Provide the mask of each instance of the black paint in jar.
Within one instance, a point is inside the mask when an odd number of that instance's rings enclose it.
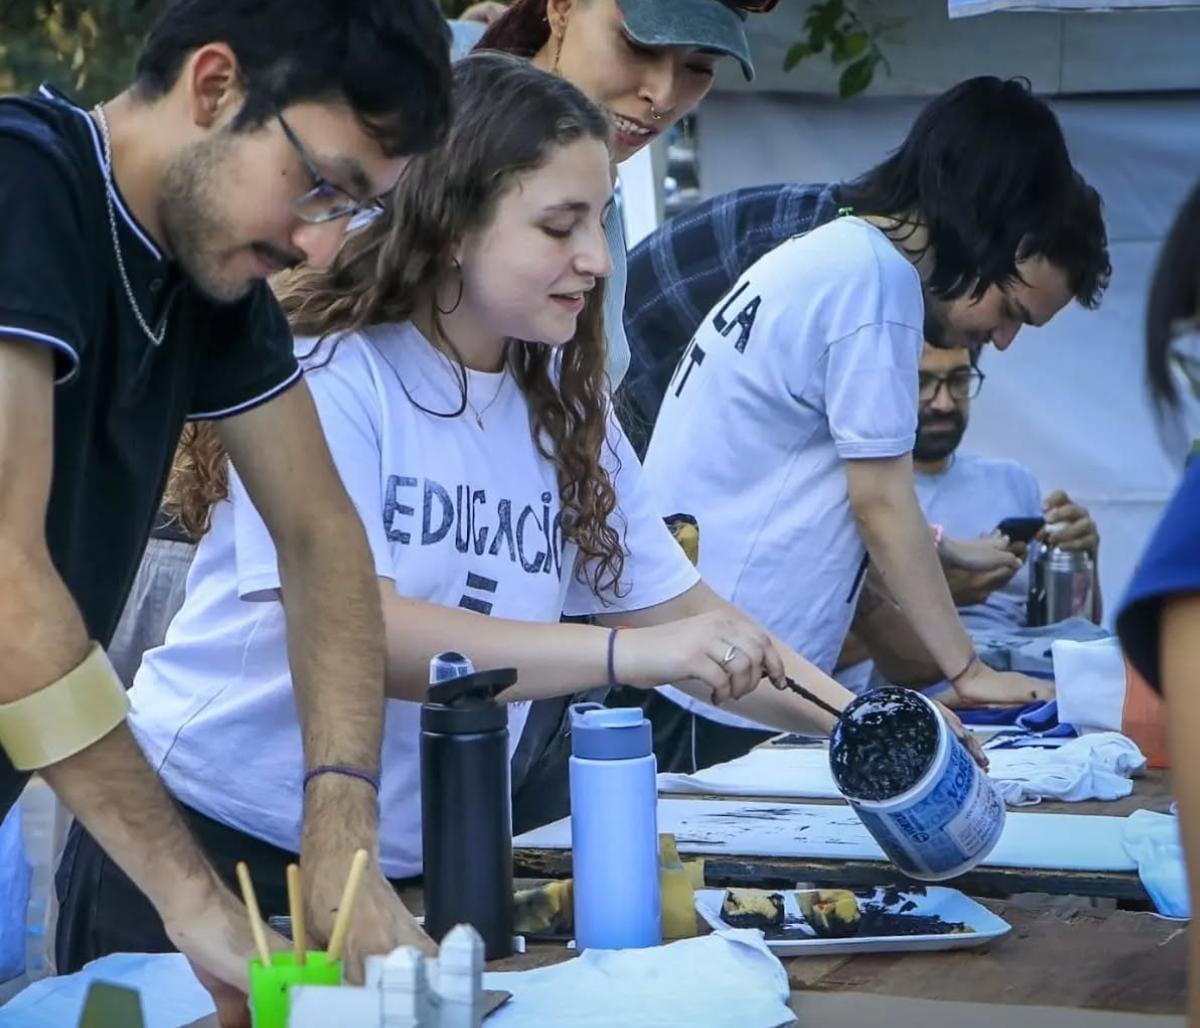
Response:
[[[937,715],[926,701],[911,690],[895,687],[885,687],[868,692],[852,701],[845,709],[834,728],[830,742],[830,767],[839,790],[849,798],[878,802],[892,799],[914,787],[931,766],[937,753],[939,730]]]

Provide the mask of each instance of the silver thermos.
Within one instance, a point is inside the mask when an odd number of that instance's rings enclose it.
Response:
[[[1052,545],[1033,543],[1030,549],[1030,580],[1027,604],[1027,624],[1031,627],[1051,625],[1072,617],[1092,617],[1095,586],[1095,568],[1093,558],[1085,551],[1068,551]]]

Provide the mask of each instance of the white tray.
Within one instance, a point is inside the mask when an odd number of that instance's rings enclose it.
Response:
[[[901,891],[901,897],[915,903],[912,914],[939,915],[946,921],[961,922],[973,928],[975,932],[960,934],[898,936],[856,936],[844,938],[822,938],[815,936],[806,939],[766,940],[768,948],[778,957],[908,951],[936,951],[979,947],[1009,932],[1012,928],[1006,921],[959,891],[945,887],[929,886],[925,895]],[[701,917],[716,931],[730,927],[720,917],[726,889],[696,891],[696,908]],[[769,890],[779,892],[784,896],[785,910],[789,916],[798,915],[792,890]]]

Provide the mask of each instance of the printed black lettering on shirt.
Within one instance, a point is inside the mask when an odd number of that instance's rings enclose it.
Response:
[[[507,497],[491,503],[486,489],[476,489],[466,483],[449,487],[430,477],[388,475],[382,512],[384,529],[388,540],[402,545],[453,546],[459,553],[500,559],[520,568],[526,575],[553,574],[561,581],[563,540],[561,511],[551,491],[542,491],[536,500],[524,503]],[[480,575],[476,582],[491,581]],[[420,497],[419,516],[416,500]]]
[[[761,296],[754,296],[730,321],[726,316],[739,298],[751,287],[748,280],[741,285],[719,309],[713,319],[713,325],[722,336],[728,338],[735,326],[741,330],[735,343],[735,350],[739,353],[744,353],[749,342],[758,310],[761,305]]]
[[[731,312],[750,288],[748,280],[736,289],[716,312],[713,318],[713,326],[722,337],[729,338],[736,327],[738,333],[734,343],[734,350],[740,354],[744,353],[750,341],[758,311],[762,303],[761,296],[756,295],[742,306],[731,316]],[[697,340],[693,339],[681,357],[670,380],[668,388],[673,388],[674,396],[678,398],[686,386],[692,374],[705,361],[706,353]]]

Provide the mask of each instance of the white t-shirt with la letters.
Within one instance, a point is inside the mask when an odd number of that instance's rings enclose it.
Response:
[[[858,218],[845,217],[785,242],[756,262],[700,327],[677,367],[658,416],[644,466],[664,512],[693,514],[699,525],[699,567],[704,581],[823,670],[831,673],[854,614],[867,556],[850,508],[845,461],[892,458],[911,452],[915,440],[918,366],[923,344],[924,305],[918,272],[879,229]],[[671,689],[665,691],[674,701],[715,720],[752,727],[753,723],[724,713]]]
[[[563,541],[556,469],[534,447],[527,401],[510,374],[467,371],[472,408],[456,418],[422,412],[455,412],[461,397],[453,366],[410,325],[390,325],[322,344],[305,373],[336,465],[364,524],[377,575],[392,580],[402,596],[510,619],[555,623],[561,616],[642,609],[672,599],[689,589],[699,578],[655,509],[638,461],[613,417],[602,459],[613,476],[618,505],[612,522],[622,535],[627,553],[620,595],[606,594],[606,603],[576,577],[577,547]],[[218,504],[189,575],[186,600],[161,647],[147,653],[132,690],[134,731],[173,795],[201,813],[290,851],[299,849],[304,761],[288,660],[276,551],[238,476],[231,475],[231,501]],[[409,877],[421,871],[419,744],[419,704],[389,699],[386,705],[380,802],[382,868],[391,877]],[[529,704],[510,704],[510,749],[516,747]],[[298,354],[312,351],[312,341],[299,341]],[[460,649],[470,657],[471,639],[463,638]]]

